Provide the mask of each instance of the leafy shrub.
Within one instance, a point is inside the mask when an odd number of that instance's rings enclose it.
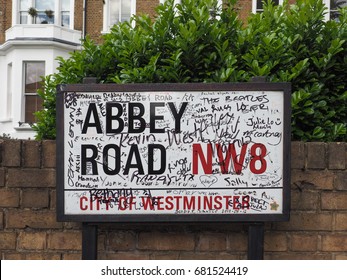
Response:
[[[295,5],[290,5],[286,2],[281,6],[273,6],[270,1],[264,4],[264,13],[251,15],[245,25],[238,19],[234,0],[229,0],[223,9],[217,6],[217,0],[182,0],[182,4],[173,8],[173,0],[170,0],[157,8],[157,17],[153,22],[148,16],[134,17],[135,27],[128,23],[122,23],[113,27],[110,33],[104,36],[104,44],[98,45],[88,38],[83,41],[83,51],[72,53],[69,59],[58,58],[60,65],[57,73],[46,77],[44,83],[44,90],[39,93],[44,100],[44,110],[37,113],[38,121],[34,128],[37,132],[37,138],[55,139],[55,107],[56,85],[61,84],[80,83],[84,77],[96,77],[99,83],[147,83],[246,82],[254,76],[267,76],[270,82],[291,82],[293,91],[292,96],[292,139],[310,141],[334,141],[347,140],[346,118],[347,84],[346,74],[347,56],[347,9],[342,10],[338,21],[324,21],[325,8],[321,0],[298,0]]]

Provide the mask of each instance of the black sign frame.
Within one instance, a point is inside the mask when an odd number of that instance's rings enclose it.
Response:
[[[57,120],[57,154],[56,158],[57,162],[57,221],[67,221],[100,223],[109,222],[115,223],[122,222],[136,223],[143,222],[263,222],[288,221],[290,214],[290,176],[291,126],[291,83],[286,83],[251,82],[253,83],[219,83],[203,84],[199,83],[193,84],[82,84],[60,85],[57,88],[57,100],[56,104]],[[155,92],[157,91],[180,91],[184,92],[195,91],[279,91],[283,93],[283,189],[282,193],[283,203],[283,210],[281,214],[192,214],[123,214],[119,215],[115,214],[110,214],[106,215],[100,214],[70,215],[65,214],[64,195],[64,166],[66,163],[64,156],[64,147],[65,143],[64,134],[64,93],[69,92],[81,93],[86,92]]]

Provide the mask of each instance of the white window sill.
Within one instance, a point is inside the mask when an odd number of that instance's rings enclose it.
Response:
[[[22,123],[19,125],[14,127],[14,129],[19,131],[28,130],[32,131],[33,130],[32,126],[28,123]]]

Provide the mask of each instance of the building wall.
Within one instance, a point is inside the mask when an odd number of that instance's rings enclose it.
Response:
[[[81,259],[81,223],[71,222],[56,222],[55,141],[37,141],[0,140],[0,259]],[[265,241],[264,245],[265,259],[333,259],[347,260],[347,143],[314,143],[292,142],[291,207],[291,217],[289,222],[265,223]],[[213,224],[110,224],[99,226],[98,235],[98,259],[247,259],[247,225],[238,223],[222,224]]]
[[[87,17],[86,26],[86,34],[88,34],[91,38],[97,42],[100,42],[100,38],[102,34],[103,28],[103,1],[95,0],[89,0],[87,6],[87,10],[86,19]]]
[[[0,0],[0,44],[4,43],[5,41],[5,31],[9,28],[11,27],[12,15],[12,1],[4,0]]]

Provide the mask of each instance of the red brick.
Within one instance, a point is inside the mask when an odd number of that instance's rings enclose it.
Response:
[[[136,245],[136,237],[134,233],[132,232],[118,231],[120,232],[113,232],[109,234],[109,248],[112,250],[131,250],[135,249]]]
[[[152,17],[152,19],[155,15],[155,10],[156,8],[159,4],[159,0],[148,0],[144,1],[139,0],[137,1],[136,2],[136,13],[137,15],[146,14]]]
[[[197,247],[197,250],[202,251],[225,251],[227,248],[227,238],[226,234],[222,233],[201,233],[199,239]]]
[[[81,250],[82,248],[82,236],[81,232],[53,232],[49,234],[48,239],[48,247],[49,249],[60,250]]]
[[[264,239],[264,251],[286,251],[287,249],[287,237],[285,233],[265,232]]]
[[[321,209],[326,210],[347,210],[347,192],[325,192],[321,194]]]
[[[335,252],[343,252],[347,251],[347,235],[345,234],[339,234],[331,235],[333,234],[329,235],[326,235],[322,236],[322,251]]]
[[[88,9],[87,13],[88,19],[86,23],[86,31],[89,36],[94,40],[99,43],[102,29],[103,29],[103,5],[102,1],[94,0],[89,0],[88,3]]]
[[[312,231],[327,231],[332,230],[333,218],[332,213],[312,213],[302,212],[304,213],[291,212],[290,222],[279,222],[274,224],[274,228],[280,230],[296,230],[301,231],[305,230]]]
[[[306,143],[307,155],[307,160],[306,164],[307,168],[312,169],[324,169],[327,167],[326,154],[326,144],[321,142],[308,142],[310,143]]]
[[[6,250],[15,249],[16,247],[16,233],[12,232],[0,232],[0,249]]]
[[[22,192],[22,197],[21,206],[24,208],[47,208],[49,205],[49,193],[48,189],[24,189]]]
[[[43,168],[55,168],[56,166],[56,142],[52,140],[46,140],[42,142],[42,164]]]
[[[62,223],[56,222],[56,212],[52,211],[39,211],[19,210],[21,211],[13,210],[9,210],[5,217],[6,221],[6,228],[27,228],[25,227],[36,228],[48,229],[55,228],[62,228]]]
[[[35,167],[39,168],[41,164],[40,149],[40,142],[27,140],[28,141],[23,141],[22,151],[23,155],[22,154],[23,163],[23,167]]]
[[[19,249],[30,250],[44,250],[46,247],[46,233],[44,232],[21,232],[18,237],[18,247]]]
[[[18,207],[19,205],[19,190],[12,190],[4,189],[0,189],[0,207]]]
[[[291,174],[291,178],[292,186],[295,189],[300,189],[302,190],[307,189],[330,190],[334,189],[334,183],[335,175],[333,172],[329,171],[315,171],[311,170],[307,171],[297,170],[292,170]]]
[[[2,162],[4,167],[19,167],[21,164],[21,141],[17,140],[7,140],[2,143]]]
[[[331,169],[345,169],[346,167],[346,147],[347,147],[346,143],[328,143],[328,168]]]
[[[184,251],[189,250],[193,250],[195,246],[195,240],[193,234],[170,233],[150,232],[140,233],[138,239],[138,248],[142,250],[172,250],[174,251],[179,250]]]
[[[56,186],[56,179],[55,174],[56,174],[54,169],[32,169],[26,168],[28,169],[8,169],[8,187],[45,187],[52,188]]]
[[[291,168],[294,169],[303,169],[305,165],[305,155],[304,142],[291,142]]]
[[[291,241],[291,250],[294,251],[300,251],[313,252],[317,251],[318,245],[318,235],[316,234],[303,234],[299,233],[297,234],[292,234],[290,239]]]

